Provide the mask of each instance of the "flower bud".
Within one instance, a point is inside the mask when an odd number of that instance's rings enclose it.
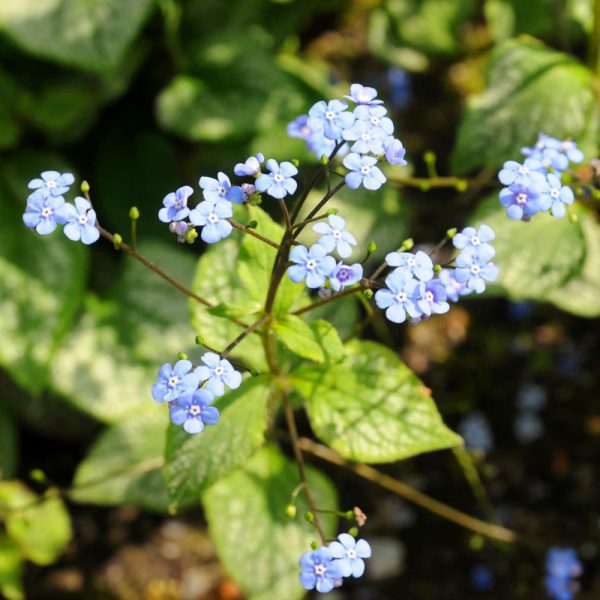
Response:
[[[311,512],[309,511],[305,513],[304,518],[307,522],[312,523],[314,523],[314,514]]]
[[[129,214],[130,219],[134,220],[138,220],[140,218],[140,214],[139,210],[136,206],[132,206],[130,209]]]
[[[195,240],[198,236],[198,234],[195,228],[192,227],[188,229],[188,230],[183,237],[184,237],[185,242],[189,244],[193,244]]]
[[[409,239],[404,240],[401,245],[399,250],[400,252],[405,251],[411,250],[412,249],[414,245],[414,240],[411,238],[407,238]]]
[[[82,193],[85,195],[87,195],[88,194],[90,190],[90,186],[88,182],[85,180],[83,181],[82,182],[80,188]]]
[[[351,536],[356,537],[358,534],[358,529],[357,527],[353,527],[349,529],[348,532]]]
[[[460,179],[462,180],[457,181],[455,185],[456,192],[457,191],[461,193],[464,192],[468,189],[468,182],[465,180]]]
[[[188,355],[187,354],[183,352],[179,352],[177,355],[177,359],[180,360],[186,360],[188,359]]]
[[[115,249],[119,249],[119,248],[123,242],[123,239],[121,235],[117,233],[113,234],[113,242]]]
[[[297,509],[295,505],[291,504],[288,504],[285,510],[285,513],[288,518],[293,519],[295,518],[297,513]]]
[[[453,239],[455,236],[457,232],[457,228],[451,228],[446,231],[446,235],[449,239]]]
[[[368,254],[372,254],[376,251],[377,247],[376,243],[374,241],[370,241],[367,247],[367,252]]]
[[[363,292],[364,297],[369,300],[373,298],[374,294],[372,290],[370,289],[365,289]]]

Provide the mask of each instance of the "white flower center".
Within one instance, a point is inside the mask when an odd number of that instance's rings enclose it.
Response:
[[[356,550],[353,548],[347,550],[347,557],[350,559],[355,559],[357,555],[356,554]]]
[[[331,111],[327,111],[325,114],[325,118],[329,120],[331,120],[335,118],[335,113]]]
[[[471,238],[471,244],[475,246],[480,244],[481,242],[478,236],[477,235],[473,235]]]
[[[317,264],[315,260],[313,259],[309,259],[306,263],[305,267],[309,270],[313,270],[315,269]]]
[[[319,577],[323,576],[326,572],[326,568],[323,564],[318,564],[314,566],[314,570],[315,574]]]
[[[341,231],[337,229],[333,229],[332,234],[335,239],[339,239],[343,236],[342,235]]]
[[[527,194],[523,193],[521,193],[517,195],[516,200],[517,204],[518,204],[522,205],[526,203],[528,198]]]
[[[51,207],[44,207],[41,211],[41,213],[42,217],[47,218],[49,218],[53,213],[53,211]]]
[[[368,141],[372,138],[371,137],[369,133],[370,132],[363,132],[360,137],[362,141]]]
[[[551,196],[556,199],[557,198],[558,198],[560,193],[559,190],[554,188],[555,189],[551,189]]]
[[[201,413],[201,409],[200,407],[196,405],[192,405],[189,409],[189,414],[193,416],[196,416],[200,414]]]
[[[360,170],[363,175],[368,175],[371,169],[370,167],[365,165],[366,166],[362,166]]]
[[[427,291],[425,294],[425,299],[430,303],[434,301],[434,296],[432,292],[431,291]]]
[[[220,365],[216,367],[214,371],[215,375],[219,376],[223,374],[224,372],[224,368]]]
[[[479,265],[472,265],[470,268],[470,272],[474,275],[478,275],[480,273],[481,269]]]
[[[524,175],[529,173],[529,169],[528,168],[524,166],[520,166],[518,170],[519,173]]]
[[[221,196],[225,196],[227,192],[227,190],[222,186],[220,187],[219,188],[219,195]]]
[[[409,267],[413,267],[416,266],[416,260],[413,258],[411,257],[407,259],[407,264]]]
[[[370,120],[373,125],[378,125],[380,121],[379,117],[373,116],[372,116]]]
[[[57,185],[55,180],[50,180],[46,182],[46,186],[49,188],[55,188],[56,186]]]
[[[283,181],[284,181],[284,177],[279,173],[278,173],[273,176],[273,178],[274,180],[279,183]]]
[[[218,222],[219,220],[218,216],[214,213],[212,213],[208,215],[207,219],[209,223],[214,224]]]
[[[180,381],[179,377],[175,376],[173,376],[169,378],[168,382],[168,386],[174,388],[172,387],[176,387],[180,382]]]
[[[79,219],[79,223],[82,225],[84,225],[87,223],[88,219],[87,214],[83,214],[85,215],[80,215]]]
[[[403,292],[398,292],[396,296],[396,297],[399,302],[403,302],[405,301],[407,297],[405,293]]]

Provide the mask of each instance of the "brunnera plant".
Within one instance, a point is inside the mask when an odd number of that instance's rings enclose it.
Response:
[[[330,592],[347,578],[361,578],[372,551],[368,541],[357,537],[367,518],[359,507],[339,508],[333,483],[304,461],[306,453],[354,471],[401,494],[411,494],[366,464],[388,463],[438,449],[462,447],[462,439],[444,424],[428,389],[390,348],[348,333],[341,335],[326,315],[353,296],[361,300],[368,316],[380,309],[393,324],[417,323],[446,312],[464,296],[480,294],[498,277],[494,228],[481,221],[461,230],[451,228],[437,245],[415,249],[411,238],[390,249],[381,265],[374,262],[375,242],[362,249],[342,213],[326,205],[342,188],[371,190],[376,203],[378,189],[406,163],[404,147],[375,89],[354,83],[345,98],[319,102],[288,126],[288,135],[303,139],[321,163],[312,173],[300,173],[297,160],[278,162],[259,153],[234,166],[235,183],[224,172],[199,178],[202,199],[192,208],[193,187],[185,185],[166,196],[157,216],[182,244],[193,244],[199,237],[209,246],[200,259],[197,285],[191,290],[136,249],[136,225],[140,216],[135,206],[130,213],[132,227],[130,243],[100,226],[87,181],[72,204],[64,199],[74,182],[73,174],[46,171],[32,181],[23,222],[42,236],[62,226],[67,238],[89,245],[103,238],[134,258],[190,299],[197,343],[203,350],[197,365],[185,354],[165,358],[147,399],[164,405],[169,419],[163,474],[172,511],[202,502],[221,559],[251,598],[300,597],[303,589]],[[528,221],[541,212],[560,219],[569,213],[575,197],[569,183],[569,164],[582,162],[583,155],[575,143],[541,134],[534,147],[523,149],[524,162],[507,161],[500,172],[500,201],[510,219]],[[415,492],[411,499],[479,533],[502,540],[514,540],[514,533],[456,511]],[[296,418],[303,409],[319,442],[299,436]],[[269,203],[281,213],[281,225],[259,206]],[[466,182],[447,177],[449,186],[464,187]],[[436,173],[419,185],[436,183]],[[292,463],[281,449],[291,450]]]

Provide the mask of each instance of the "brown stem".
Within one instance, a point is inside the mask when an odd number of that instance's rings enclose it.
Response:
[[[345,184],[345,180],[341,180],[334,188],[330,189],[316,206],[311,210],[307,216],[304,221],[308,221],[314,217],[325,205]],[[293,236],[294,241],[305,227],[305,226],[300,226],[294,231]]]
[[[361,285],[346,289],[327,298],[318,301],[290,313],[297,316],[321,307],[337,300],[343,297],[351,295],[358,292],[360,292],[365,288]]]
[[[249,235],[256,238],[278,250],[281,247],[277,243],[266,237],[262,235],[250,228],[232,219],[228,219],[229,223],[235,228],[239,230],[244,232]]]
[[[289,232],[292,228],[290,217],[287,206],[284,200],[283,199],[279,199],[279,205],[282,211],[284,217],[284,221],[286,226],[286,230]]]
[[[299,448],[332,464],[343,467],[362,478],[372,482],[436,514],[465,528],[490,538],[511,543],[515,542],[519,538],[517,533],[501,526],[486,522],[471,516],[432,498],[413,488],[365,464],[357,464],[349,462],[332,449],[306,438],[299,438],[298,443]]]
[[[293,225],[291,229],[295,229],[299,227],[304,227],[309,224],[318,221],[322,220],[328,217],[329,215],[327,212],[323,214],[310,219],[304,220],[300,222]]]
[[[231,353],[236,346],[244,340],[247,336],[253,332],[264,323],[266,319],[265,314],[241,332],[220,354],[221,358],[225,358],[229,354]]]

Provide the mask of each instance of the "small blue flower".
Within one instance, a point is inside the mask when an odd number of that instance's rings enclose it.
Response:
[[[576,594],[579,589],[579,584],[570,578],[565,578],[553,576],[547,576],[545,580],[546,588],[549,597],[554,600],[574,600]]]
[[[461,296],[470,294],[473,290],[466,287],[465,283],[461,283],[456,280],[454,269],[443,269],[439,275],[439,279],[445,287],[447,299],[453,302],[457,302]]]
[[[391,66],[387,72],[387,77],[390,87],[391,102],[394,107],[398,109],[403,109],[409,104],[411,97],[411,84],[409,74],[403,69]]]
[[[549,575],[562,578],[573,578],[581,575],[583,568],[574,548],[552,547],[548,551],[546,557],[546,570]]]
[[[479,450],[487,453],[492,449],[494,442],[494,438],[487,419],[481,412],[472,412],[461,421],[458,426],[458,431],[464,440],[466,448],[473,450]]]
[[[456,262],[455,277],[458,282],[466,284],[466,287],[478,293],[482,293],[486,286],[485,281],[495,281],[498,274],[498,267],[493,263],[489,262],[495,253],[491,246],[485,246],[477,249],[466,247],[456,258]]]
[[[406,151],[401,141],[389,135],[384,141],[384,149],[385,157],[389,164],[397,166],[404,166],[408,164],[404,157]]]
[[[74,201],[76,206],[69,204],[65,205],[65,211],[67,215],[67,221],[64,228],[64,233],[66,237],[73,241],[80,241],[87,246],[95,242],[100,238],[100,233],[96,225],[96,214],[89,201],[81,197],[76,197]]]
[[[189,215],[190,211],[187,205],[188,199],[193,193],[193,188],[189,186],[184,186],[177,189],[176,192],[172,192],[166,195],[163,200],[163,208],[159,210],[158,216],[160,221],[166,223],[170,223],[176,221],[180,221],[184,219]]]
[[[568,167],[569,159],[562,151],[562,142],[556,138],[540,133],[537,141],[534,147],[525,147],[521,149],[522,154],[529,158],[539,161],[546,170],[551,168],[556,172],[561,172]]]
[[[28,188],[41,191],[44,196],[52,196],[57,197],[62,196],[68,192],[70,185],[72,185],[74,181],[74,176],[70,173],[59,174],[59,172],[50,170],[52,171],[46,171],[41,174],[41,178],[32,179],[28,184]]]
[[[486,565],[478,565],[471,570],[471,586],[478,591],[487,591],[492,589],[494,585],[494,576],[491,570]]]
[[[351,127],[355,120],[355,115],[345,110],[349,107],[347,103],[336,99],[329,102],[319,101],[309,110],[307,124],[310,129],[315,133],[323,131],[325,136],[332,140],[337,140],[341,139],[343,131]]]
[[[339,568],[343,577],[351,577],[358,578],[363,575],[365,568],[365,564],[363,559],[370,558],[372,553],[370,545],[364,540],[356,540],[351,534],[343,533],[338,536],[338,541],[331,542],[328,547],[331,552],[336,564]]]
[[[545,170],[541,163],[537,160],[527,158],[523,164],[513,161],[508,161],[504,163],[503,168],[499,171],[498,177],[501,183],[508,186],[515,184],[526,186],[533,182],[543,180]]]
[[[418,293],[419,282],[413,278],[409,272],[397,269],[388,275],[385,281],[387,288],[378,290],[375,295],[375,300],[378,307],[386,310],[386,317],[391,321],[395,323],[401,323],[406,320],[407,315],[415,319],[421,316],[420,312],[414,299]]]
[[[538,439],[543,435],[544,429],[544,425],[542,419],[537,413],[530,411],[524,411],[517,414],[514,424],[514,436],[522,443],[529,443]]]
[[[333,555],[330,549],[322,546],[314,551],[304,553],[300,560],[300,566],[302,570],[300,574],[300,582],[304,589],[311,590],[316,588],[318,592],[327,593],[339,584],[343,576],[339,566],[333,558]]]
[[[374,88],[355,83],[350,85],[350,95],[345,95],[344,97],[351,100],[358,105],[373,105],[382,104],[383,100],[377,99],[377,90]]]
[[[308,115],[300,115],[297,117],[287,125],[287,134],[289,137],[302,139],[304,140],[308,140],[314,132],[307,124],[308,120]]]
[[[574,194],[572,189],[567,186],[563,186],[559,178],[554,174],[548,174],[547,177],[548,189],[547,193],[549,197],[550,207],[551,212],[554,217],[561,218],[565,216],[566,212],[565,205],[571,205],[574,201]]]
[[[420,280],[426,282],[432,279],[434,275],[433,263],[430,257],[424,251],[419,251],[414,254],[409,252],[392,252],[387,254],[385,259],[387,264],[391,267],[397,267]]]
[[[219,355],[213,352],[209,352],[202,355],[201,360],[205,364],[196,368],[195,372],[199,377],[201,381],[207,381],[206,388],[210,390],[215,396],[222,396],[225,392],[225,385],[231,389],[236,389],[240,386],[242,379],[241,373],[235,370],[229,361],[221,359]]]
[[[510,219],[527,221],[538,212],[547,210],[549,207],[549,201],[547,193],[548,189],[548,184],[545,179],[542,181],[537,181],[526,186],[522,184],[514,184],[502,189],[499,196],[501,205],[507,208],[506,214]]]
[[[330,215],[328,218],[329,224],[323,222],[319,222],[313,225],[313,231],[322,235],[317,242],[325,247],[328,253],[336,249],[341,258],[348,258],[352,253],[352,247],[357,244],[355,237],[349,232],[345,230],[346,221],[342,218],[336,215]]]
[[[289,194],[293,194],[297,188],[297,183],[293,178],[299,171],[291,162],[285,161],[280,164],[275,159],[269,159],[266,164],[267,168],[270,172],[269,174],[261,174],[256,180],[256,189],[260,192],[266,192],[274,198],[281,199]]]
[[[298,283],[306,279],[306,285],[310,288],[318,288],[324,285],[325,281],[333,272],[336,267],[336,262],[334,258],[327,254],[327,250],[321,244],[315,244],[308,250],[305,246],[301,245],[294,246],[290,253],[290,259],[294,264],[288,268],[288,274],[290,278],[294,283]]]
[[[560,145],[560,151],[564,153],[568,157],[569,161],[577,164],[582,162],[584,159],[584,154],[574,141],[570,140],[564,140]]]
[[[36,191],[29,196],[23,218],[25,225],[43,236],[52,233],[56,228],[58,224],[65,224],[68,214],[64,198],[57,196],[44,195],[43,191]]]
[[[345,181],[349,188],[356,189],[361,185],[370,190],[377,190],[386,182],[386,178],[377,166],[377,159],[370,156],[362,156],[356,153],[350,153],[344,159],[342,164],[351,171],[345,177]]]
[[[155,400],[160,403],[176,400],[179,396],[193,392],[198,386],[200,382],[200,377],[196,372],[191,372],[193,364],[188,360],[179,360],[173,367],[168,363],[163,364],[158,373],[157,381],[152,387],[152,395]]]
[[[261,152],[255,155],[257,156],[252,156],[246,159],[245,163],[237,163],[234,168],[235,175],[240,176],[256,176],[260,173],[261,165],[264,161],[264,156]]]
[[[232,204],[226,200],[211,201],[207,200],[200,203],[190,212],[189,217],[192,224],[203,227],[201,234],[201,239],[207,243],[215,243],[229,236],[232,230],[232,226],[227,219],[231,218],[233,214]]]
[[[345,265],[341,262],[339,262],[331,275],[330,282],[332,289],[337,292],[348,286],[356,284],[362,279],[363,273],[363,268],[360,263],[356,263],[350,266]]]
[[[214,396],[212,392],[207,389],[201,388],[192,393],[181,396],[174,402],[170,406],[170,416],[171,422],[175,425],[183,425],[184,430],[190,434],[197,434],[204,430],[205,424],[212,425],[216,425],[219,419],[219,412],[216,407],[210,406],[214,400]]]
[[[528,157],[541,154],[547,150],[560,150],[562,142],[558,139],[547,135],[543,133],[539,133],[536,143],[533,147],[525,147],[521,148],[521,152],[524,156]]]
[[[384,141],[386,137],[386,133],[381,128],[373,126],[370,121],[364,120],[356,120],[351,128],[344,130],[343,134],[343,138],[348,141],[354,141],[350,148],[351,151],[361,154],[371,153],[375,155],[380,155],[384,153]]]
[[[387,114],[387,110],[382,106],[373,106],[359,105],[354,111],[354,115],[357,120],[368,122],[372,128],[381,130],[385,137],[393,134],[394,130],[394,125],[390,118],[385,116]]]
[[[232,186],[229,177],[220,171],[217,179],[204,176],[200,178],[199,185],[202,189],[205,200],[216,202],[222,200],[228,200],[234,203],[241,204],[244,202],[244,197],[243,192],[239,186]]]
[[[448,312],[450,307],[447,301],[447,296],[444,284],[438,279],[434,279],[426,283],[422,281],[419,286],[419,294],[416,300],[419,309],[424,316],[431,316],[431,314],[442,314]]]
[[[467,247],[479,248],[484,245],[490,245],[487,243],[495,239],[495,234],[492,228],[484,224],[477,229],[471,227],[467,227],[453,237],[452,240],[454,247],[461,250]]]

